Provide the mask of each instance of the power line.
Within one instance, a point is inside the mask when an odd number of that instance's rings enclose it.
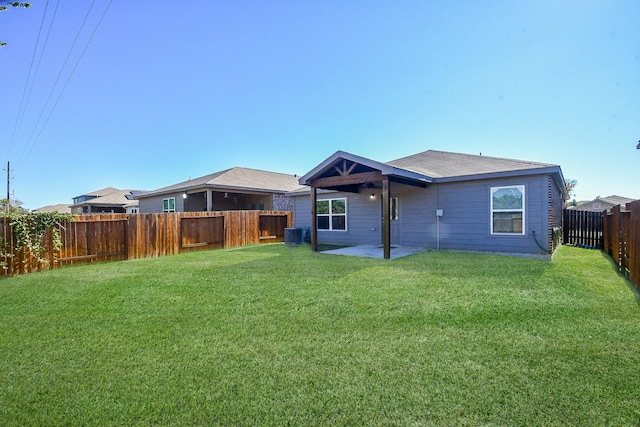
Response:
[[[96,33],[110,7],[112,0],[110,0],[105,8],[90,37],[86,43],[71,72],[67,78],[38,132],[38,127],[52,98],[56,88],[60,80],[62,73],[68,62],[72,52],[87,22],[89,16],[95,4],[94,0],[86,14],[82,24],[67,55],[63,65],[60,70],[52,88],[33,128],[18,160],[17,171],[22,168],[33,149],[36,145],[41,135],[66,89]],[[53,18],[51,24],[53,24]]]
[[[93,0],[90,7],[87,12],[81,26],[77,32],[73,42],[67,53],[65,60],[59,71],[54,83],[44,104],[41,110],[35,125],[34,125],[21,154],[18,160],[19,165],[18,168],[20,167],[20,161],[27,151],[30,153],[31,149],[27,150],[34,135],[46,110],[58,84],[71,55],[93,7],[95,3],[95,0]]]
[[[24,114],[28,107],[31,97],[35,83],[38,77],[40,68],[44,54],[47,48],[51,33],[57,14],[60,2],[60,0],[58,0],[49,24],[48,29],[43,46],[40,51],[36,69],[32,79],[31,80],[27,96],[27,100],[23,110],[22,111],[22,116],[20,117],[20,121],[17,125],[19,130],[22,126],[22,123],[24,119]],[[14,132],[14,136],[11,142],[12,143],[11,148],[15,143],[16,138],[17,140],[17,132]],[[46,8],[43,17],[43,22],[45,17],[46,13]],[[34,54],[37,48],[37,43],[36,42],[36,49],[34,49]],[[47,5],[48,8],[48,2]]]
[[[11,138],[7,155],[8,159],[9,158],[14,144],[16,139],[18,129],[24,115],[24,111],[26,110],[26,106],[24,103],[26,94],[30,79],[37,50],[42,32],[42,30],[47,12],[49,1],[47,0],[41,22],[37,37],[36,42],[31,60],[30,65],[22,95],[21,100]],[[36,77],[34,74],[34,81]],[[27,105],[28,103],[28,97],[27,99]]]
[[[18,164],[17,170],[19,170],[26,160],[35,146],[53,113],[68,85],[85,53],[88,48],[111,4],[112,0],[110,0],[92,34],[80,55],[56,100],[46,119],[32,144],[22,162]]]

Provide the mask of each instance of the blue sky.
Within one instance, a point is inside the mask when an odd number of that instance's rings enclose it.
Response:
[[[580,201],[613,194],[640,199],[640,151],[635,148],[640,136],[640,7],[639,1],[348,1],[176,1],[132,2],[102,0],[75,2],[33,0],[30,9],[11,9],[0,13],[0,40],[10,43],[0,51],[0,117],[0,150],[3,168],[11,161],[11,193],[31,209],[50,204],[70,203],[72,197],[105,187],[150,190],[236,166],[303,175],[339,149],[382,162],[432,149],[560,164],[565,178],[577,180],[576,196]]]

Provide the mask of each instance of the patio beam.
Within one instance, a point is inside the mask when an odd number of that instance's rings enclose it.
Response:
[[[311,183],[313,187],[329,189],[340,186],[360,184],[364,184],[368,182],[381,182],[383,178],[381,171],[372,171],[374,172],[369,172],[353,174],[341,176],[335,176],[313,179]]]
[[[384,259],[390,259],[391,255],[391,235],[390,212],[390,183],[389,176],[385,175],[382,182],[383,186],[382,192],[383,214],[383,239]]]

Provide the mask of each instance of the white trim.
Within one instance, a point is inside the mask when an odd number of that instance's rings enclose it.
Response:
[[[168,198],[164,198],[162,202],[163,213],[172,213],[176,212],[176,199],[175,197],[172,197]],[[173,202],[173,209],[170,208],[168,202],[172,200]],[[165,210],[165,201],[167,201],[167,207]]]
[[[316,207],[316,216],[315,220],[317,226],[317,221],[320,216],[328,218],[329,222],[329,228],[317,228],[318,231],[336,231],[343,232],[347,231],[347,219],[348,215],[347,202],[347,197],[337,197],[333,198],[317,199],[316,203],[317,202],[321,202],[328,201],[329,206],[329,210],[328,214],[319,214]],[[332,214],[332,202],[337,200],[344,200],[345,212],[344,214]],[[332,218],[335,216],[344,216],[344,221],[345,229],[333,229],[333,223]]]
[[[510,235],[526,235],[526,202],[525,185],[511,185],[507,186],[490,187],[490,229],[491,235],[497,235],[501,236]],[[522,231],[514,233],[506,232],[494,232],[494,213],[511,213],[509,212],[516,213],[520,212],[522,215]],[[507,189],[515,189],[513,188],[520,190],[522,197],[522,207],[515,209],[494,209],[493,203],[494,201],[494,193],[500,190]]]

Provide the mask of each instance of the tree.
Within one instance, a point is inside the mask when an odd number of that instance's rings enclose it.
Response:
[[[567,179],[565,180],[565,184],[569,197],[570,197],[573,195],[575,188],[577,185],[577,180],[573,179]]]
[[[9,201],[6,198],[0,199],[0,216],[6,215],[8,206],[11,213],[20,214],[24,214],[28,213],[28,210],[22,207],[23,203],[17,199],[12,199],[9,204]]]
[[[16,8],[28,8],[32,5],[30,3],[20,2],[12,2],[10,1],[1,6],[0,7],[0,12],[6,11],[7,10],[9,6]],[[0,41],[0,48],[1,48],[5,47],[8,43]]]
[[[566,187],[569,199],[573,196],[574,196],[574,192],[575,188],[577,185],[577,180],[573,179],[565,179],[565,187]],[[575,198],[570,202],[567,204],[571,206],[576,206],[577,204]]]

